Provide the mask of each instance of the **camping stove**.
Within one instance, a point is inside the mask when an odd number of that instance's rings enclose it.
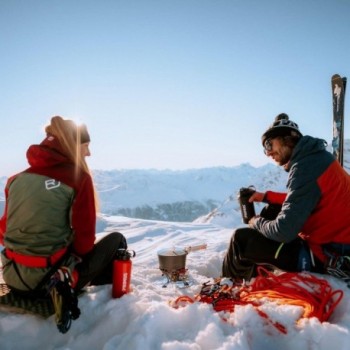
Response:
[[[185,288],[190,286],[189,278],[188,274],[188,270],[184,268],[174,270],[160,269],[162,272],[162,276],[164,276],[165,280],[162,287],[165,288],[169,285],[169,283],[175,284],[177,287],[181,288]]]
[[[188,275],[188,271],[186,268],[186,257],[189,252],[204,249],[206,249],[206,244],[202,244],[197,246],[190,246],[184,249],[176,248],[161,249],[158,253],[159,268],[162,272],[162,274],[166,279],[164,283],[163,282],[163,287],[167,287],[169,283],[175,284],[179,288],[184,288],[190,286]]]

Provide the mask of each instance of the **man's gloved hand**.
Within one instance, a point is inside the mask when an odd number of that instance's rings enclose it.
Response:
[[[253,217],[249,220],[248,225],[252,228],[254,227],[255,221],[261,216],[257,215]]]

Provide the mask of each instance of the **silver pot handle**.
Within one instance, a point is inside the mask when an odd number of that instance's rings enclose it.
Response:
[[[190,246],[185,248],[184,250],[187,254],[194,251],[203,250],[207,248],[207,244],[200,244],[202,245]]]

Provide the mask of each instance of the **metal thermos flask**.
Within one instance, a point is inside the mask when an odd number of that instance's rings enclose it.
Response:
[[[119,298],[125,294],[130,293],[130,285],[132,268],[132,264],[131,257],[135,256],[135,251],[129,251],[125,249],[119,249],[118,253],[117,258],[113,263],[113,273],[112,296],[114,298]]]
[[[249,199],[255,191],[255,187],[251,186],[247,188],[241,188],[239,192],[238,199],[240,205],[243,223],[248,224],[249,220],[254,216],[255,216],[255,211],[254,204],[253,202],[249,202]]]

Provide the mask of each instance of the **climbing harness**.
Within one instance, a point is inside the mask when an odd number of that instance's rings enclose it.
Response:
[[[51,298],[55,312],[55,318],[58,330],[62,333],[66,333],[70,329],[72,321],[78,318],[80,314],[80,310],[78,307],[78,298],[72,286],[72,276],[69,268],[62,265],[68,253],[68,248],[63,248],[50,257],[42,257],[22,255],[16,252],[6,249],[6,254],[13,264],[18,276],[22,282],[28,289],[27,296],[34,298],[39,295],[45,298]],[[50,267],[49,271],[35,288],[31,289],[26,283],[22,277],[17,266],[17,264],[35,268],[43,268]]]
[[[339,290],[333,291],[331,287],[327,281],[306,273],[294,273],[286,272],[277,275],[260,266],[257,269],[258,275],[249,285],[242,281],[235,281],[225,278],[214,279],[214,283],[207,282],[203,284],[200,293],[196,295],[192,298],[188,296],[181,296],[170,304],[175,308],[196,302],[200,302],[211,304],[214,310],[218,312],[223,311],[233,313],[236,305],[252,305],[258,314],[282,333],[287,334],[287,328],[280,323],[272,321],[268,315],[259,308],[266,300],[273,301],[280,305],[293,305],[302,307],[304,311],[300,318],[307,318],[316,317],[322,322],[328,320],[332,313],[343,297],[343,291]],[[222,315],[223,320],[227,321],[224,315]]]

